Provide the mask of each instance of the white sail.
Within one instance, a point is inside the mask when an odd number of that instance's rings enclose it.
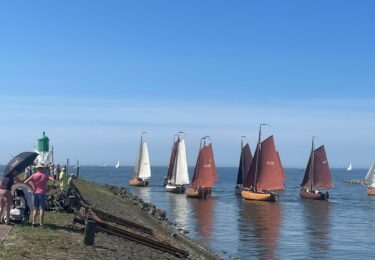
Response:
[[[184,139],[182,140],[181,140],[178,146],[177,155],[175,161],[173,172],[173,176],[172,179],[175,178],[175,183],[176,185],[180,185],[189,184],[189,180],[188,169],[186,154],[185,143]]]
[[[120,164],[120,161],[118,159],[116,166],[115,164],[115,168],[119,168]]]
[[[368,186],[375,187],[375,162],[374,160],[365,178],[366,182],[367,180]]]
[[[147,179],[151,177],[151,170],[150,166],[149,155],[148,151],[147,144],[145,141],[142,145],[141,150],[139,161],[139,169],[138,177],[143,179]]]
[[[351,161],[348,167],[347,166],[347,171],[351,171],[352,170],[352,166]]]

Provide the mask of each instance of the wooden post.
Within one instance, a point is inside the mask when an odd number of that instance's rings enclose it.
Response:
[[[84,239],[84,244],[88,246],[93,246],[94,244],[94,240],[96,228],[96,222],[92,220],[87,220],[85,224]]]

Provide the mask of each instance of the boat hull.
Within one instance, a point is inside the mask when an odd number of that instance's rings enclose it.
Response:
[[[244,199],[250,200],[265,201],[274,202],[278,201],[279,197],[280,196],[276,193],[272,192],[255,192],[246,190],[242,190],[242,192],[241,194]]]
[[[234,190],[235,194],[237,195],[241,195],[242,193],[242,187],[243,186],[239,185],[235,187]]]
[[[143,187],[147,187],[149,183],[148,180],[141,179],[137,178],[132,178],[129,182],[130,185],[133,186]]]
[[[211,195],[211,188],[189,188],[186,192],[187,197],[193,198],[206,199],[207,196]]]
[[[368,195],[373,196],[375,196],[375,188],[371,187],[368,187],[368,191],[367,189],[368,193]]]
[[[185,187],[182,185],[175,185],[167,184],[166,187],[166,191],[169,192],[174,193],[181,194],[185,192]]]
[[[300,197],[305,199],[320,200],[328,200],[329,196],[329,194],[328,192],[322,193],[324,192],[320,192],[314,193],[316,192],[305,191],[303,190],[299,192],[300,196]]]

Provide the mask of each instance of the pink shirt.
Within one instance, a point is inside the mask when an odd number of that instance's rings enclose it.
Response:
[[[37,194],[46,194],[47,192],[47,183],[49,179],[49,177],[45,174],[41,172],[36,172],[36,173],[32,175],[29,179],[33,184],[34,188],[34,193]]]

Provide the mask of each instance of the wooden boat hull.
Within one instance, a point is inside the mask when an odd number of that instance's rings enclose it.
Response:
[[[241,194],[244,199],[250,200],[265,201],[274,202],[278,201],[279,197],[280,196],[276,193],[272,192],[267,193],[265,192],[255,192],[246,190],[242,190],[242,192]]]
[[[132,178],[129,182],[130,185],[133,186],[143,187],[147,187],[149,183],[148,180],[139,179],[135,178]]]
[[[375,188],[371,187],[368,187],[368,195],[373,196],[375,196]]]
[[[211,194],[211,188],[199,188],[201,189],[193,188],[189,188],[186,192],[187,197],[193,198],[206,199],[207,196]]]
[[[185,192],[185,187],[182,185],[177,185],[167,184],[166,187],[166,191],[169,192],[175,193],[177,194],[181,194]]]
[[[316,192],[308,192],[303,190],[299,192],[300,196],[300,197],[305,199],[320,200],[328,200],[329,196],[329,193],[327,192],[323,193],[323,192],[314,193]]]
[[[242,186],[239,185],[235,187],[234,191],[236,195],[241,195],[242,193]]]

